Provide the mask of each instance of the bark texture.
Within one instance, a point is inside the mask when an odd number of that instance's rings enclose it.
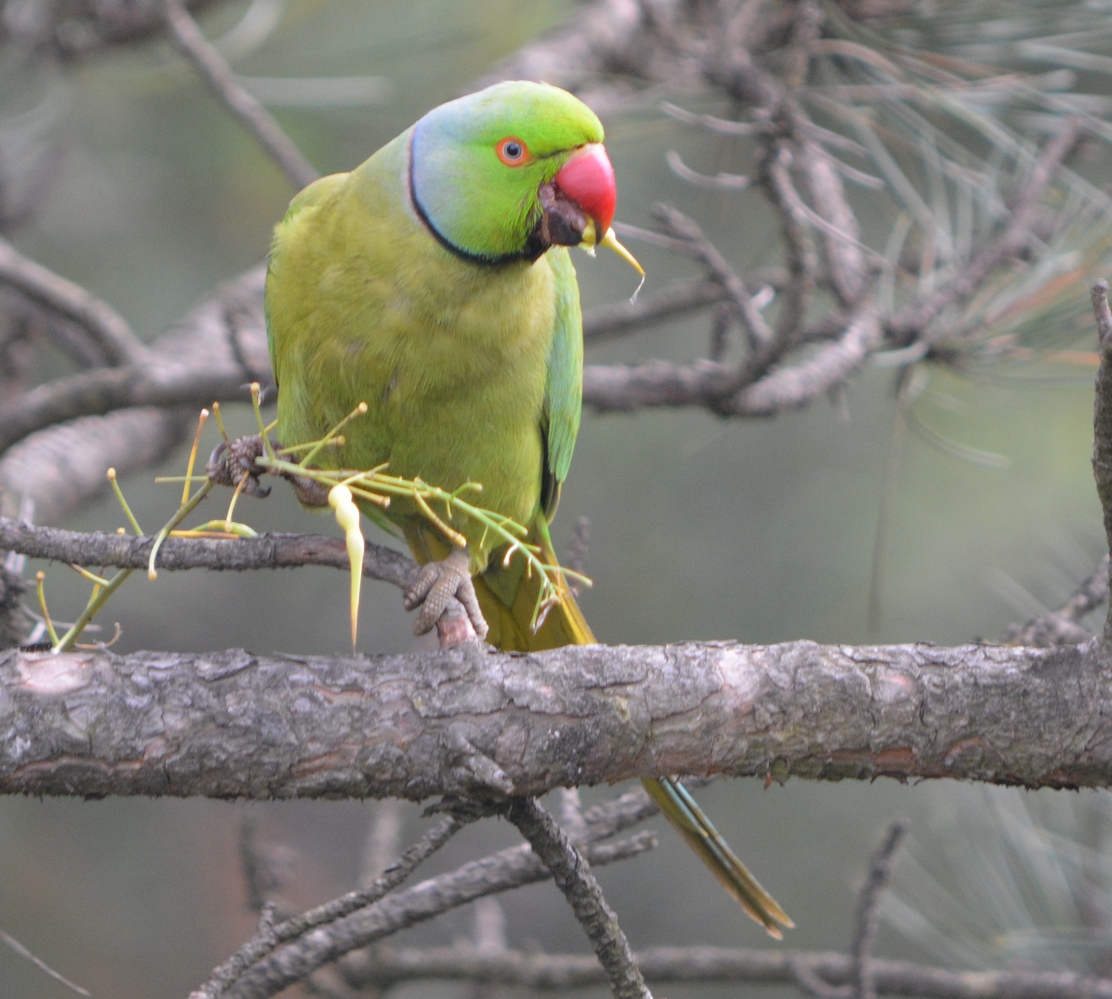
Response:
[[[696,642],[658,647],[572,647],[528,656],[502,654],[472,644],[432,656],[324,658],[256,655],[240,650],[211,654],[148,652],[121,657],[99,649],[59,655],[11,650],[0,656],[0,792],[60,795],[156,795],[270,798],[541,794],[557,786],[595,784],[670,774],[763,776],[770,780],[952,777],[1041,788],[1112,785],[1112,678],[1098,642],[1047,649],[978,645],[823,646],[802,641],[766,646]]]

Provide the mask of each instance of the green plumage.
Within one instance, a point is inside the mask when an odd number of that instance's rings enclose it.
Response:
[[[319,440],[364,401],[370,410],[344,427],[344,446],[320,451],[320,465],[364,470],[386,463],[391,474],[454,490],[470,481],[483,484],[479,504],[524,524],[550,564],[555,562],[547,526],[569,468],[580,419],[583,352],[578,286],[566,245],[603,239],[616,197],[611,166],[600,149],[603,130],[594,114],[570,94],[541,84],[509,82],[438,107],[352,172],[321,178],[298,195],[275,231],[265,297],[272,363],[278,384],[278,438],[286,447]],[[492,644],[504,649],[534,650],[595,641],[571,593],[551,609],[540,628],[531,628],[539,580],[523,577],[520,558],[505,568],[481,530],[464,520],[453,523],[467,538],[474,583]],[[750,914],[774,934],[791,921],[746,871],[683,788],[666,779],[645,782],[666,815]],[[412,504],[395,499],[387,514],[422,563],[447,557],[448,542]]]
[[[296,197],[275,232],[265,298],[272,361],[279,388],[278,437],[286,445],[320,438],[364,400],[371,411],[345,429],[346,446],[326,452],[320,459],[338,467],[369,468],[388,461],[391,474],[424,480],[451,491],[467,481],[483,483],[482,505],[529,525],[545,503],[551,514],[559,482],[566,477],[579,424],[582,356],[581,322],[574,270],[566,249],[555,246],[535,261],[475,262],[436,240],[409,200],[410,128],[351,173],[322,178]],[[537,217],[536,189],[554,175],[573,149],[603,136],[596,118],[580,103],[582,125],[573,130],[565,113],[558,121],[566,147],[553,150],[534,98],[506,117],[496,135],[517,135],[545,157],[531,174],[505,168],[492,153],[495,138],[486,143],[487,158],[504,176],[501,190],[491,178],[475,186],[463,170],[454,186],[454,221],[473,216],[467,232],[497,232],[484,246],[511,254],[524,240],[508,235]],[[396,501],[389,516],[413,540],[432,530],[414,510]],[[469,540],[475,572],[487,566],[490,545],[469,524],[458,525]],[[563,92],[531,84],[542,95]]]

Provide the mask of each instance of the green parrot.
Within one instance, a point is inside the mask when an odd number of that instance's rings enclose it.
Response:
[[[548,530],[570,462],[580,422],[583,348],[578,286],[567,246],[618,245],[610,228],[617,192],[598,117],[574,96],[550,85],[510,81],[440,105],[349,173],[326,176],[297,194],[275,232],[268,267],[265,302],[271,359],[279,388],[277,434],[284,447],[318,440],[364,401],[369,412],[344,427],[344,445],[321,453],[320,466],[365,469],[388,463],[389,473],[454,490],[468,482],[482,483],[481,505],[529,526],[533,540],[556,565]],[[539,582],[515,557],[507,564],[489,536],[469,522],[452,522],[467,540],[467,548],[453,548],[413,503],[394,499],[385,514],[426,569],[406,597],[407,607],[420,606],[416,631],[430,630],[447,600],[470,576],[483,614],[475,629],[499,649],[534,650],[596,641],[567,587],[538,627],[532,627]],[[665,814],[749,914],[775,936],[792,921],[737,859],[680,783],[664,778],[644,783]]]

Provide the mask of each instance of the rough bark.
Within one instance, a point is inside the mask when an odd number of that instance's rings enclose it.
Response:
[[[1037,787],[1109,786],[1112,782],[1112,683],[1098,643],[1047,649],[989,646],[824,646],[802,641],[767,646],[696,642],[658,647],[575,647],[526,656],[501,654],[473,645],[430,656],[325,658],[257,656],[241,650],[212,654],[149,652],[120,657],[99,649],[61,655],[8,651],[0,660],[0,792],[63,795],[131,794],[252,798],[542,794],[550,788],[674,774],[853,779],[949,777]]]

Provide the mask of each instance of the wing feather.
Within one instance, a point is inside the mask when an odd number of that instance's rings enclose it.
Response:
[[[565,248],[553,248],[546,256],[555,276],[555,327],[548,357],[542,430],[545,442],[545,466],[543,475],[541,505],[546,517],[550,520],[555,513],[561,485],[568,473],[581,418],[583,353],[582,323],[577,280],[570,255]]]

